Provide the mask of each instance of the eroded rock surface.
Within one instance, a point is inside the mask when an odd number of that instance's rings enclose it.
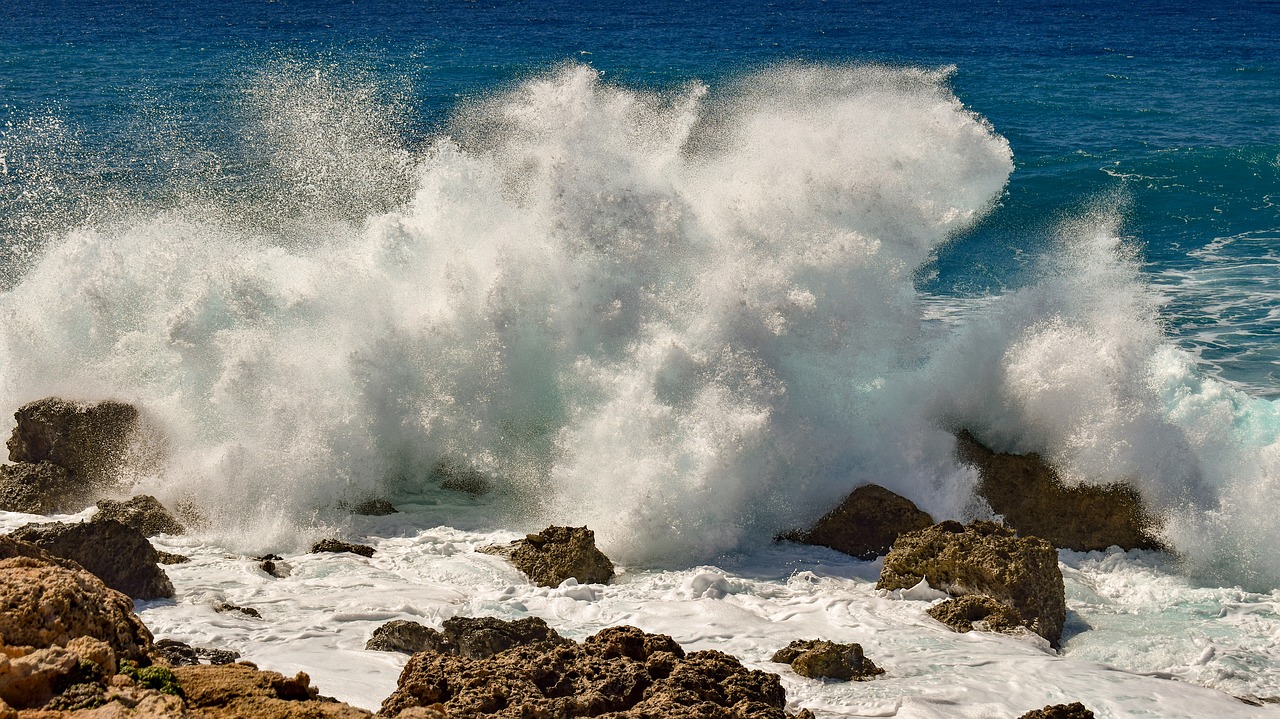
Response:
[[[1013,608],[993,598],[983,595],[968,595],[940,602],[926,610],[931,617],[957,631],[962,633],[978,629],[995,632],[1012,633],[1024,627],[1021,617]]]
[[[41,515],[76,512],[89,504],[91,495],[82,483],[73,478],[65,468],[47,461],[35,463],[21,462],[9,465],[0,465],[0,510]]]
[[[314,544],[311,549],[311,553],[350,553],[366,557],[372,557],[375,552],[374,548],[370,546],[350,543],[341,541],[336,539],[324,539]]]
[[[1055,547],[1039,537],[1019,537],[1013,530],[988,521],[975,521],[966,526],[947,520],[922,531],[901,535],[886,559],[876,588],[904,589],[916,586],[924,578],[930,586],[956,596],[983,594],[1007,605],[1015,611],[1023,625],[1057,645],[1065,622],[1065,593]]]
[[[272,671],[262,671],[249,664],[238,663],[215,666],[203,665],[174,667],[173,672],[184,695],[187,708],[196,711],[195,716],[226,717],[242,717],[246,719],[358,719],[372,716],[370,712],[343,703],[323,700],[307,675],[301,672],[291,678]]]
[[[13,538],[33,544],[53,555],[72,560],[91,572],[112,588],[122,592],[135,599],[169,598],[174,596],[174,589],[167,576],[159,566],[159,554],[140,532],[117,521],[106,520],[68,524],[58,522],[26,525],[11,533]]]
[[[366,649],[382,651],[398,651],[410,654],[425,651],[453,654],[472,659],[485,659],[515,646],[535,644],[560,645],[570,643],[548,626],[540,617],[529,617],[512,622],[489,617],[470,618],[454,617],[444,621],[440,631],[411,621],[396,620],[379,627],[366,645]]]
[[[112,519],[131,527],[147,537],[163,534],[181,535],[187,530],[156,498],[149,495],[137,495],[123,502],[109,499],[97,501],[98,513],[93,516],[92,521],[103,521]]]
[[[510,544],[481,547],[477,551],[504,557],[527,575],[532,582],[541,586],[557,587],[571,577],[581,584],[606,583],[614,576],[614,566],[607,556],[596,547],[593,531],[585,527],[566,527],[552,526],[536,534],[531,534]]]
[[[849,680],[867,680],[883,674],[884,670],[865,657],[862,647],[858,643],[842,644],[820,640],[796,640],[774,654],[770,661],[789,664],[797,674],[810,678]]]
[[[21,407],[15,414],[17,425],[7,443],[10,461],[33,463],[48,461],[65,468],[79,480],[98,488],[110,487],[118,482],[120,470],[131,458],[133,435],[139,425],[139,412],[131,405],[110,400],[93,404],[73,402],[51,397],[35,401]]]
[[[797,532],[783,537],[810,544],[825,546],[861,559],[873,559],[886,553],[900,534],[922,529],[935,523],[929,514],[917,508],[911,501],[877,485],[865,485],[854,490],[839,506],[823,517],[807,532]]]
[[[1051,705],[1038,710],[1034,710],[1023,715],[1018,719],[1094,719],[1094,713],[1078,702],[1069,704]]]

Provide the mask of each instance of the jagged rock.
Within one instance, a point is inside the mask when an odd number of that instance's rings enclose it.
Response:
[[[785,693],[777,675],[744,668],[735,658],[717,651],[703,651],[687,654],[668,636],[646,634],[631,626],[607,628],[580,644],[521,644],[482,660],[436,652],[415,653],[403,670],[397,690],[384,702],[379,714],[394,717],[413,707],[431,708],[448,716],[471,719],[490,717],[594,717],[604,715],[625,719],[660,717],[675,719],[787,719]]]
[[[371,713],[346,704],[322,699],[304,672],[290,679],[276,672],[258,670],[245,662],[215,666],[199,665],[174,667],[173,672],[184,695],[187,708],[196,711],[195,716],[255,719],[353,719],[370,717]]]
[[[542,618],[532,617],[511,621],[488,617],[473,618],[455,617],[443,621],[442,632],[410,621],[396,620],[379,627],[366,645],[366,649],[412,653],[427,651],[453,654],[472,659],[484,659],[516,646],[535,644],[559,645],[570,643],[548,626]]]
[[[1127,549],[1157,549],[1161,546],[1155,535],[1160,523],[1143,508],[1139,494],[1131,487],[1121,484],[1100,485],[1064,486],[1055,470],[1036,453],[1021,455],[994,452],[979,442],[968,431],[957,433],[957,455],[960,460],[977,468],[981,477],[977,490],[995,512],[1003,516],[1005,524],[1023,535],[1042,537],[1055,546],[1081,551],[1102,550],[1114,545]]]
[[[56,556],[72,560],[102,579],[109,587],[121,591],[135,599],[169,598],[174,596],[174,590],[168,578],[158,564],[159,554],[140,532],[117,521],[107,520],[70,524],[60,523],[28,524],[11,533],[13,538],[33,544]]]
[[[171,565],[189,563],[190,557],[183,555],[166,552],[162,550],[157,550],[158,563],[164,565]]]
[[[47,461],[35,463],[20,462],[12,465],[0,465],[0,510],[33,514],[65,513],[78,511],[89,504],[91,495],[84,485],[73,478],[65,468]]]
[[[508,545],[494,545],[478,548],[479,552],[501,556],[509,560],[536,584],[549,587],[557,587],[567,579],[573,578],[580,583],[607,583],[614,575],[614,565],[595,545],[593,532],[585,527],[576,528],[552,526],[537,534],[531,534]]]
[[[365,649],[375,651],[399,652],[413,654],[422,651],[440,651],[444,641],[443,636],[439,631],[415,622],[406,620],[393,620],[378,627],[366,644]]]
[[[163,534],[181,535],[187,530],[157,499],[149,495],[137,495],[124,502],[108,499],[97,501],[98,513],[92,517],[92,522],[113,519],[133,528],[148,537]]]
[[[165,660],[172,666],[189,666],[204,663],[215,665],[231,664],[239,658],[239,653],[230,650],[195,647],[173,639],[161,639],[154,642],[155,653]]]
[[[883,674],[884,670],[865,657],[861,645],[856,643],[842,644],[819,640],[796,640],[774,654],[770,661],[789,664],[798,675],[811,678],[850,680],[867,680]]]
[[[358,503],[352,510],[353,514],[368,516],[383,516],[398,513],[398,511],[388,500],[381,498],[373,498]]]
[[[139,414],[132,405],[107,400],[96,404],[79,403],[51,397],[27,403],[14,414],[17,424],[7,444],[10,461],[35,463],[48,461],[65,468],[76,478],[91,487],[102,489],[117,484],[119,470],[130,460],[132,436],[138,425]]]
[[[1076,702],[1071,704],[1050,705],[1038,710],[1033,710],[1023,715],[1018,719],[1094,719],[1094,714],[1080,703]]]
[[[366,557],[372,557],[375,551],[373,547],[369,546],[344,542],[334,539],[324,539],[314,544],[311,549],[311,553],[351,553]]]
[[[66,646],[76,637],[89,637],[102,641],[121,657],[136,659],[143,657],[151,646],[151,635],[134,613],[128,597],[108,587],[98,578],[71,562],[61,561],[35,546],[7,536],[0,536],[0,608],[0,644],[41,648]]]
[[[101,681],[117,672],[117,658],[113,649],[106,643],[88,636],[80,636],[68,642],[65,646],[54,646],[36,649],[29,647],[0,646],[0,699],[11,707],[22,708],[42,707],[56,695],[65,694],[68,687],[80,687],[61,704],[68,708],[84,704],[96,694],[99,698],[102,693]]]
[[[820,519],[809,531],[793,533],[782,537],[809,544],[825,546],[861,559],[873,559],[887,553],[898,536],[903,533],[922,529],[935,523],[929,514],[917,508],[911,501],[877,485],[869,484],[857,488],[836,508]]]
[[[1024,627],[1021,618],[1013,608],[990,597],[983,595],[968,595],[940,602],[926,610],[931,617],[961,633],[983,628],[987,631],[1009,633]]]
[[[243,607],[223,601],[218,601],[213,604],[214,611],[218,613],[223,613],[234,612],[257,619],[261,619],[261,615],[259,611],[250,607]]]
[[[876,587],[882,589],[912,588],[924,579],[932,586],[954,596],[982,593],[1013,608],[1023,625],[1057,645],[1065,622],[1065,593],[1056,550],[1046,541],[1037,537],[1018,537],[1013,530],[988,521],[975,521],[964,527],[955,521],[946,521],[926,529],[900,536],[885,561]]]

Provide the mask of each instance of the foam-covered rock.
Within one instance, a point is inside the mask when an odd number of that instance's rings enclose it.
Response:
[[[118,482],[120,469],[127,464],[133,452],[133,436],[139,425],[139,413],[133,405],[112,401],[104,401],[96,404],[80,403],[51,397],[27,403],[15,413],[16,426],[7,443],[10,461],[33,463],[47,461],[66,468],[72,475],[93,487],[110,487]]]
[[[570,577],[583,584],[608,583],[614,575],[614,566],[610,559],[596,547],[593,531],[585,527],[569,527],[551,526],[536,534],[531,534],[510,544],[481,547],[477,551],[504,557],[528,576],[531,581],[542,586],[557,587]]]
[[[861,559],[873,559],[887,553],[895,540],[902,533],[919,530],[934,524],[933,519],[909,500],[878,485],[868,484],[857,488],[837,507],[817,521],[808,532],[797,532],[783,537],[811,544],[825,546]]]
[[[975,521],[964,527],[955,521],[946,521],[920,531],[901,535],[885,559],[877,587],[883,589],[904,589],[915,587],[923,578],[931,586],[954,596],[974,594],[986,595],[1013,608],[1023,625],[1057,645],[1065,622],[1065,592],[1056,549],[1039,537],[1019,537],[1013,530],[988,521]]]
[[[1067,704],[1051,705],[1037,710],[1033,710],[1023,715],[1018,719],[1094,719],[1094,713],[1078,702]]]
[[[957,457],[978,469],[980,478],[977,490],[995,512],[1003,516],[1003,522],[1023,535],[1042,537],[1055,546],[1079,551],[1102,550],[1114,545],[1124,549],[1150,549],[1161,548],[1155,535],[1160,523],[1143,508],[1138,491],[1124,484],[1064,486],[1055,469],[1036,453],[1021,455],[995,452],[980,443],[968,431],[957,434]]]
[[[187,530],[155,497],[148,495],[137,495],[125,501],[106,499],[97,501],[98,512],[93,516],[92,521],[101,521],[112,519],[131,527],[147,537],[163,534],[181,535]]]
[[[174,589],[167,576],[160,567],[158,552],[139,531],[114,520],[104,520],[72,524],[60,523],[28,524],[11,533],[13,538],[33,544],[53,555],[72,560],[91,572],[112,588],[122,592],[135,599],[169,598],[174,596]]]
[[[72,477],[65,468],[47,461],[35,463],[21,462],[9,465],[0,465],[0,510],[36,514],[68,513],[78,511],[89,503],[90,494],[83,484]]]
[[[842,644],[820,640],[796,640],[774,654],[770,661],[789,664],[797,674],[810,678],[864,681],[885,673],[865,656],[862,647],[858,643]]]

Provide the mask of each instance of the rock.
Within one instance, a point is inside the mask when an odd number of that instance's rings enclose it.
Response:
[[[412,656],[401,674],[397,690],[382,703],[381,716],[434,716],[426,713],[400,714],[413,708],[429,708],[446,716],[475,718],[492,717],[594,717],[604,715],[625,719],[660,717],[675,719],[787,719],[785,693],[777,675],[744,668],[735,658],[717,651],[703,651],[687,654],[668,636],[647,634],[631,626],[607,628],[580,644],[550,644],[542,642],[518,645],[482,660],[445,653],[421,652]]]
[[[443,635],[438,631],[413,621],[403,620],[393,620],[378,627],[366,644],[365,649],[375,651],[399,652],[413,654],[422,651],[440,651],[443,644]]]
[[[983,595],[968,595],[940,602],[926,610],[929,616],[961,633],[977,629],[995,632],[1011,633],[1024,628],[1021,618],[1013,608],[990,597]]]
[[[79,511],[89,504],[91,495],[81,483],[73,479],[65,468],[46,461],[35,463],[20,463],[0,466],[0,510],[44,515]]]
[[[158,566],[159,554],[140,532],[117,521],[108,519],[75,524],[51,523],[26,525],[11,533],[12,538],[33,544],[56,556],[72,560],[102,579],[109,587],[121,591],[135,599],[169,598],[174,596],[174,590],[163,570]]]
[[[187,708],[196,711],[196,716],[215,718],[292,719],[353,719],[370,717],[371,713],[343,703],[323,700],[304,672],[290,679],[276,672],[258,670],[250,665],[239,663],[214,666],[202,665],[174,667],[173,672],[184,695]]]
[[[383,651],[404,651],[411,653],[426,651],[452,654],[471,659],[485,659],[513,647],[536,644],[559,645],[570,643],[548,626],[542,618],[532,617],[511,621],[488,617],[472,618],[454,617],[444,621],[441,632],[413,622],[399,620],[387,623],[376,631],[365,648]]]
[[[1018,719],[1094,719],[1094,714],[1080,703],[1076,702],[1071,704],[1050,705],[1038,710],[1033,710],[1023,715]]]
[[[79,688],[56,708],[84,706],[95,706],[101,703],[102,681],[116,672],[117,664],[116,653],[106,643],[88,636],[82,636],[69,641],[65,647],[55,646],[38,649],[8,646],[0,647],[0,699],[11,707],[24,708],[41,707],[68,688]]]
[[[256,558],[259,562],[259,568],[266,573],[276,578],[285,578],[291,575],[291,566],[282,560],[281,556],[273,554],[269,554]]]
[[[375,550],[371,546],[348,543],[333,539],[324,539],[314,544],[311,549],[311,553],[351,553],[366,557],[372,557]]]
[[[825,546],[861,559],[872,559],[886,554],[898,536],[903,533],[922,529],[934,523],[930,515],[916,507],[911,501],[877,485],[869,484],[857,488],[836,508],[820,519],[809,531],[796,533],[783,537],[809,544]]]
[[[124,502],[108,499],[97,501],[98,513],[92,517],[92,521],[99,521],[113,519],[133,528],[148,537],[163,534],[181,535],[186,532],[185,526],[180,522],[156,499],[149,495],[137,495]]]
[[[477,551],[507,558],[536,584],[549,587],[557,587],[567,579],[572,578],[582,584],[607,583],[614,575],[614,565],[595,545],[593,532],[585,527],[576,528],[552,526],[537,534],[531,534],[510,544],[481,547]]]
[[[363,501],[357,504],[352,510],[353,514],[368,516],[384,516],[397,513],[399,512],[388,500],[381,498],[374,498]]]
[[[223,601],[218,601],[213,604],[214,612],[221,613],[235,612],[256,619],[261,619],[261,615],[259,611],[250,607],[243,607]]]
[[[117,485],[119,472],[127,463],[132,453],[131,443],[138,425],[139,414],[132,405],[111,401],[94,404],[78,403],[51,397],[29,403],[14,413],[17,425],[7,443],[10,461],[35,463],[47,461],[66,468],[73,476],[90,487],[101,489]]]
[[[964,527],[955,521],[946,521],[926,529],[900,536],[885,560],[877,585],[879,589],[902,589],[914,587],[924,578],[931,586],[954,596],[983,594],[1010,606],[1018,615],[1022,624],[1057,646],[1065,621],[1065,593],[1056,550],[1046,541],[1037,537],[1018,537],[1013,530],[988,521],[975,521]]]
[[[1158,549],[1162,546],[1155,537],[1160,522],[1145,511],[1138,494],[1133,488],[1119,483],[1103,486],[1086,485],[1065,487],[1054,469],[1035,452],[1024,455],[997,453],[982,445],[967,430],[957,434],[957,455],[960,460],[977,468],[980,476],[978,492],[995,512],[1003,516],[1004,523],[1024,536],[1040,536],[1055,546],[1081,551],[1103,550],[1113,545],[1126,549]]]
[[[190,557],[183,555],[166,552],[162,550],[157,550],[158,564],[166,565],[183,564],[190,562]]]
[[[89,637],[105,643],[120,657],[139,659],[151,648],[151,634],[133,612],[132,603],[128,597],[108,587],[97,577],[70,562],[62,562],[35,546],[7,536],[0,536],[0,608],[0,643],[12,646],[25,646],[37,648],[64,647],[78,637]]]
[[[789,664],[797,674],[810,678],[864,681],[884,674],[884,670],[865,657],[861,645],[856,643],[842,644],[818,640],[796,640],[774,654],[770,661]]]
[[[162,639],[155,642],[155,653],[165,660],[172,666],[186,666],[204,663],[215,665],[221,665],[233,663],[240,657],[239,653],[230,650],[199,647],[193,647],[185,643],[171,639]]]

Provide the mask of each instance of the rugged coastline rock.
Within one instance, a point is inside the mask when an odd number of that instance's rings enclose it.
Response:
[[[155,497],[148,495],[137,495],[125,501],[106,499],[97,501],[98,513],[93,516],[91,521],[115,520],[131,527],[147,537],[163,534],[180,535],[185,533],[186,529]]]
[[[864,681],[886,673],[864,655],[861,645],[856,643],[842,644],[820,640],[796,640],[774,654],[770,661],[791,665],[796,674],[809,678]]]
[[[89,486],[100,490],[117,484],[119,470],[129,461],[134,433],[139,426],[139,413],[132,405],[107,400],[96,404],[81,403],[50,397],[29,403],[18,409],[14,416],[17,424],[7,443],[10,461],[36,463],[47,461],[65,468],[72,475]]]
[[[887,553],[895,540],[903,533],[920,530],[933,524],[933,518],[909,500],[878,485],[868,484],[857,488],[836,508],[821,518],[807,531],[791,533],[780,538],[828,547],[862,559],[873,559]]]
[[[602,716],[623,718],[666,717],[673,719],[787,719],[785,692],[777,675],[744,668],[734,657],[715,651],[686,652],[668,636],[645,633],[633,627],[623,626],[606,629],[578,644],[551,644],[544,642],[517,645],[483,660],[427,650],[414,655],[402,671],[397,690],[382,704],[380,715],[394,717],[409,709],[421,711],[410,716],[431,716],[426,709],[454,719],[543,716],[565,718]],[[813,717],[806,709],[798,716]]]
[[[1050,705],[1038,710],[1031,711],[1019,717],[1019,719],[1094,719],[1094,713],[1078,702],[1068,704]]]
[[[98,577],[108,586],[122,592],[135,599],[169,598],[174,596],[174,589],[167,576],[159,566],[159,553],[140,532],[117,521],[105,520],[69,524],[58,522],[26,525],[14,531],[10,537],[33,544],[53,555],[72,560]]]
[[[930,586],[956,596],[982,594],[1007,605],[1017,613],[1020,623],[1057,646],[1065,623],[1065,590],[1055,548],[1039,537],[1019,537],[1013,530],[988,521],[975,521],[966,526],[953,521],[945,521],[924,530],[901,535],[886,559],[876,587],[882,589],[907,589],[915,586],[924,578]]]
[[[410,621],[396,620],[378,627],[366,645],[367,650],[406,652],[411,654],[424,651],[451,654],[471,659],[485,659],[515,646],[535,644],[562,645],[571,643],[546,624],[540,617],[529,617],[512,622],[489,617],[472,618],[454,617],[444,621],[440,631]]]
[[[1012,633],[1025,628],[1022,619],[1012,607],[988,596],[972,594],[941,602],[926,610],[929,616],[961,633],[979,629],[993,632]]]
[[[594,532],[586,527],[568,527],[553,526],[506,545],[494,545],[478,548],[477,551],[504,557],[528,576],[529,580],[540,586],[557,587],[570,577],[583,584],[608,583],[614,575],[614,563],[595,546]]]
[[[370,546],[344,542],[339,540],[330,538],[314,543],[310,551],[312,553],[350,553],[369,558],[373,556],[375,552],[374,548]]]
[[[1113,545],[1126,549],[1157,549],[1162,547],[1155,537],[1160,522],[1145,511],[1138,494],[1133,488],[1120,484],[1101,486],[1084,485],[1075,487],[1065,487],[1054,468],[1036,453],[1021,455],[995,452],[983,445],[970,432],[962,431],[957,434],[956,454],[960,460],[978,469],[980,477],[978,492],[995,512],[1003,516],[1005,524],[1023,535],[1042,537],[1055,546],[1080,551],[1103,550]]]
[[[9,465],[0,465],[0,510],[43,515],[78,511],[89,503],[90,494],[81,482],[74,480],[65,468],[48,461],[35,463],[21,462]]]

